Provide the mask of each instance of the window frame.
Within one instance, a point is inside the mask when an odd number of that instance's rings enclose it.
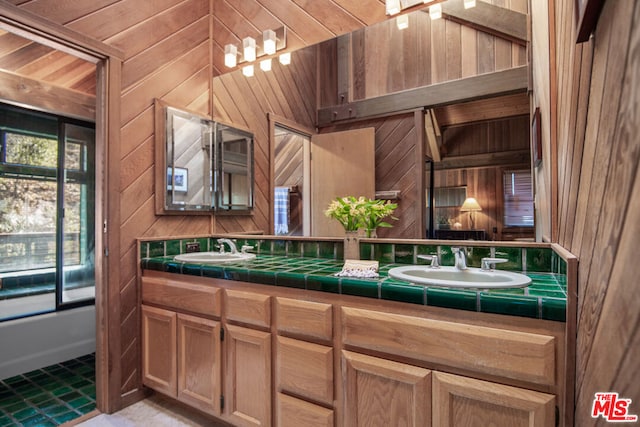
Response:
[[[85,210],[86,218],[82,219],[88,224],[85,228],[90,245],[93,249],[93,276],[94,288],[97,277],[95,267],[97,246],[96,245],[95,213],[96,195],[95,183],[96,177],[96,166],[95,161],[97,145],[95,123],[52,113],[38,111],[0,101],[0,110],[16,112],[23,115],[43,118],[56,121],[55,135],[31,130],[26,126],[20,126],[19,118],[14,122],[10,119],[6,123],[0,122],[0,177],[31,181],[47,181],[56,183],[55,262],[53,268],[55,272],[55,308],[46,312],[60,311],[95,304],[95,297],[63,302],[63,289],[65,282],[65,267],[71,267],[65,264],[64,246],[65,242],[64,217],[66,207],[65,202],[65,185],[73,184],[86,185],[88,199],[84,201],[90,208]],[[28,165],[6,161],[7,139],[8,134],[42,137],[56,141],[57,147],[56,167]],[[84,150],[80,158],[80,169],[65,169],[66,147],[70,142],[81,144]],[[68,138],[65,131],[69,125],[90,129],[95,134],[92,143]],[[0,322],[43,314],[42,311],[35,311],[0,320]],[[2,274],[16,273],[21,274],[37,270],[34,268],[9,271]],[[87,167],[82,168],[83,162]]]

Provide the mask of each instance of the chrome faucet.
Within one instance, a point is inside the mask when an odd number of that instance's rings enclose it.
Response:
[[[454,254],[455,260],[455,267],[460,270],[464,270],[467,269],[466,261],[466,252],[464,248],[455,247],[451,247]]]
[[[217,241],[220,247],[220,253],[224,253],[224,246],[225,242],[229,247],[232,254],[234,254],[239,253],[235,244],[232,240],[225,238],[221,238],[217,240]]]

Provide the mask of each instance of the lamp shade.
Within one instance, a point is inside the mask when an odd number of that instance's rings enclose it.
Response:
[[[481,211],[482,209],[481,207],[475,198],[471,197],[468,197],[464,202],[460,210],[464,212],[469,211],[469,212],[476,211]]]

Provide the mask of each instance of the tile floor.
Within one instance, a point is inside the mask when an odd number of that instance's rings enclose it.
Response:
[[[40,427],[57,426],[90,412],[95,409],[95,355],[91,354],[82,357],[36,370],[0,381],[0,427],[23,427],[36,426]]]

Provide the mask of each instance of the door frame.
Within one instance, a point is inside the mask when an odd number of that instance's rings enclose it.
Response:
[[[270,158],[269,175],[269,187],[270,191],[269,204],[269,234],[275,234],[274,211],[274,200],[273,196],[275,189],[275,127],[277,126],[289,129],[294,132],[308,137],[309,145],[313,135],[318,134],[315,130],[299,124],[293,121],[270,112],[267,113],[269,134],[269,154]],[[302,194],[307,196],[303,198],[303,236],[310,236],[311,199],[310,196],[310,150],[306,149],[304,153],[303,180],[304,181]]]
[[[120,164],[120,107],[121,71],[124,54],[120,49],[113,47],[3,1],[0,5],[0,28],[19,35],[25,38],[96,64],[96,111],[95,115],[96,137],[96,154],[95,259],[96,265],[95,280],[96,296],[95,300],[96,318],[96,407],[103,412],[112,412],[121,407],[123,402],[120,392],[119,272],[119,231],[120,225],[119,204],[120,194],[118,172]]]

